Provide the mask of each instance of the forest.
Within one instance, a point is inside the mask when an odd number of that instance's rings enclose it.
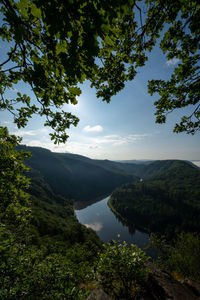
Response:
[[[43,178],[53,189],[56,194],[60,194],[68,198],[72,198],[77,201],[81,201],[93,199],[110,193],[118,186],[125,183],[134,181],[137,177],[131,173],[127,173],[119,168],[113,168],[111,163],[111,166],[107,166],[107,161],[99,161],[90,159],[84,156],[66,153],[56,153],[40,147],[30,147],[19,145],[18,149],[31,152],[32,157],[26,160],[26,163],[38,176]],[[32,178],[33,172],[28,175]],[[121,163],[116,165],[122,165]]]
[[[0,255],[1,253],[0,296],[1,299],[47,299],[64,297],[67,299],[79,299],[79,291],[78,284],[87,277],[87,270],[91,267],[97,254],[102,248],[102,243],[93,231],[78,223],[74,213],[72,205],[73,201],[62,196],[54,193],[52,189],[36,171],[31,171],[32,176],[31,185],[25,175],[29,170],[23,163],[25,158],[31,156],[27,152],[15,150],[18,142],[16,136],[9,136],[6,128],[1,128],[1,135],[0,144],[1,156],[0,160],[1,164],[0,190],[1,204],[1,229],[0,234],[1,240]],[[90,273],[88,270],[88,277]]]
[[[53,180],[49,183],[41,169],[28,168],[22,163],[27,161],[31,164],[31,153],[23,151],[30,148],[17,146],[20,140],[13,135],[9,135],[6,128],[1,128],[0,148],[1,152],[1,172],[0,185],[1,207],[1,245],[0,249],[1,257],[0,295],[2,299],[73,299],[85,299],[95,287],[100,286],[115,299],[123,298],[134,299],[151,295],[152,285],[149,275],[149,268],[145,265],[149,259],[144,252],[133,245],[112,241],[105,246],[94,231],[78,223],[73,210],[73,199],[54,192],[54,188]],[[190,278],[198,281],[200,277],[199,257],[200,243],[199,236],[194,233],[199,227],[199,219],[194,217],[199,215],[199,169],[188,162],[171,160],[169,161],[157,161],[142,165],[131,165],[135,173],[148,177],[151,172],[154,176],[141,182],[139,177],[133,176],[134,181],[121,186],[112,193],[111,202],[112,206],[128,221],[136,220],[136,225],[152,232],[165,233],[162,237],[152,235],[152,246],[157,248],[160,267],[182,278]],[[109,166],[115,167],[120,175],[130,173],[130,164],[107,161],[88,160],[98,170],[100,163],[105,173]],[[33,161],[35,167],[41,163],[41,153],[48,153],[47,158],[48,164],[43,160],[44,164],[49,165],[51,160],[53,165],[55,157],[60,157],[44,149],[36,148],[33,153]],[[71,163],[69,154],[65,160],[70,170]],[[78,156],[77,164],[88,159]],[[108,187],[101,186],[102,196]],[[172,231],[171,225],[176,226],[176,230]],[[31,183],[25,176],[31,177]],[[154,295],[153,299],[159,299]],[[88,185],[90,180],[88,176]]]
[[[139,181],[132,183],[123,185],[115,190],[112,194],[110,199],[110,203],[121,216],[130,223],[136,224],[140,227],[150,232],[163,234],[171,238],[182,231],[187,232],[199,232],[200,225],[199,221],[200,209],[200,192],[199,188],[200,184],[200,169],[188,162],[173,160],[169,160],[167,161],[156,161],[148,165],[143,173],[144,177]]]

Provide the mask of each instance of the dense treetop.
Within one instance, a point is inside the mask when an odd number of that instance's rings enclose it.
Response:
[[[23,151],[17,151],[15,148],[19,140],[14,135],[9,135],[7,129],[0,127],[0,228],[0,299],[56,299],[63,297],[66,299],[85,299],[84,295],[84,290],[79,289],[80,282],[83,282],[90,273],[89,268],[93,263],[98,251],[101,249],[101,242],[93,231],[78,223],[73,211],[72,205],[72,201],[54,193],[48,183],[42,178],[38,172],[32,170],[32,181],[30,186],[29,181],[24,175],[27,170],[22,161],[31,154]]]
[[[10,47],[6,55],[0,63],[0,109],[8,109],[14,116],[14,120],[18,127],[24,127],[27,123],[29,118],[35,113],[46,116],[45,125],[49,126],[54,130],[51,135],[55,143],[65,141],[68,137],[65,131],[72,124],[76,126],[79,118],[61,109],[64,103],[77,104],[76,97],[81,94],[80,84],[87,79],[96,90],[98,96],[109,103],[111,97],[123,89],[126,81],[133,80],[137,72],[137,68],[144,65],[148,55],[161,35],[160,47],[169,59],[177,59],[179,63],[168,81],[154,80],[149,82],[149,93],[159,93],[160,97],[155,103],[156,109],[156,122],[161,123],[165,122],[167,114],[177,108],[194,105],[193,113],[189,116],[184,116],[180,124],[176,124],[174,129],[177,133],[183,131],[194,134],[199,128],[199,50],[200,20],[199,16],[200,6],[197,1],[161,1],[150,0],[144,1],[96,1],[70,1],[22,0],[18,1],[8,0],[2,0],[0,6],[3,20],[1,24],[0,33],[2,40],[9,43]],[[13,87],[20,81],[28,83],[36,98],[36,102],[27,95],[20,92],[12,100],[6,97],[6,90]]]
[[[170,160],[166,161],[157,161],[150,164],[143,170],[145,180],[124,185],[116,189],[112,194],[110,201],[111,204],[118,213],[129,223],[133,223],[142,228],[146,229],[151,232],[158,232],[166,235],[171,238],[173,236],[178,232],[184,231],[199,232],[200,192],[199,193],[200,177],[200,172],[198,168],[191,164],[183,161]]]

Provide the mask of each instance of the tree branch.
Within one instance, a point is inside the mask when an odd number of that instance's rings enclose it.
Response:
[[[16,43],[14,48],[9,54],[9,55],[8,59],[1,64],[0,63],[0,67],[1,67],[10,61],[14,52],[16,51],[18,44]]]

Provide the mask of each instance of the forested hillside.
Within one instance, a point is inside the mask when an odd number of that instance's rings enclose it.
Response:
[[[37,172],[31,171],[31,183],[30,187],[28,191],[30,195],[32,213],[32,217],[31,221],[33,232],[34,242],[39,245],[43,244],[48,244],[48,247],[52,246],[55,242],[61,246],[65,249],[71,246],[76,243],[83,243],[87,241],[94,241],[97,245],[101,244],[94,231],[85,229],[87,228],[80,224],[74,214],[73,207],[73,201],[53,192],[50,186],[44,181],[42,177],[38,177]]]
[[[64,197],[54,193],[50,186],[43,179],[37,170],[32,170],[28,173],[32,178],[32,182],[29,186],[29,180],[24,176],[29,172],[22,162],[31,155],[22,151],[16,151],[16,145],[20,139],[14,136],[9,136],[6,128],[0,127],[0,197],[1,201],[0,210],[0,239],[1,243],[0,252],[0,299],[57,299],[61,298],[70,299],[82,299],[78,295],[80,291],[79,286],[80,282],[86,281],[87,273],[93,265],[95,259],[98,251],[103,247],[95,232],[79,224],[74,214],[72,206],[72,201]]]
[[[38,176],[43,178],[51,187],[55,194],[60,194],[66,197],[81,201],[93,199],[111,192],[118,186],[124,183],[131,182],[137,179],[137,177],[123,169],[118,168],[111,165],[107,165],[106,161],[96,161],[82,156],[64,153],[54,153],[44,148],[20,146],[19,148],[32,153],[32,157],[25,162],[30,168],[38,172]]]
[[[124,185],[116,189],[112,194],[110,202],[111,204],[118,213],[129,222],[134,223],[138,226],[143,228],[151,232],[159,232],[171,236],[180,231],[199,231],[200,225],[200,221],[199,217],[200,213],[200,170],[191,164],[183,161],[178,161],[168,160],[166,161],[157,161],[149,164],[143,174],[140,174],[145,178],[149,178],[142,181]]]

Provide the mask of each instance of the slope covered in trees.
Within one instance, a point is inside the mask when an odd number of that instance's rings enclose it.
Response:
[[[15,149],[20,139],[9,135],[7,129],[0,127],[0,197],[1,201],[0,206],[0,254],[1,258],[0,263],[0,299],[49,299],[63,297],[67,299],[80,299],[78,284],[86,279],[86,271],[94,261],[97,253],[101,248],[101,243],[95,233],[78,223],[73,211],[71,201],[54,193],[49,185],[39,176],[37,171],[32,171],[32,183],[30,187],[29,181],[25,176],[27,170],[22,161],[30,155]]]
[[[68,198],[72,198],[79,201],[94,199],[100,196],[103,196],[113,191],[118,186],[124,183],[135,181],[134,180],[138,178],[131,173],[117,167],[107,166],[106,161],[97,161],[89,159],[89,158],[77,155],[60,153],[54,153],[44,148],[20,146],[19,149],[23,149],[32,153],[32,157],[26,161],[26,164],[39,173],[38,176],[41,176],[51,187],[56,194],[60,194]]]
[[[84,226],[80,224],[74,214],[73,207],[73,201],[53,192],[50,186],[44,181],[42,177],[38,176],[37,172],[33,172],[31,182],[28,192],[30,194],[32,217],[31,221],[33,232],[37,234],[34,236],[35,242],[39,245],[47,243],[49,248],[51,243],[50,240],[55,242],[65,249],[72,246],[76,243],[84,243],[87,241],[94,241],[97,245],[101,244],[95,233],[91,230],[87,230]]]
[[[157,161],[148,165],[143,175],[144,178],[149,178],[142,181],[124,185],[116,189],[112,194],[110,202],[111,204],[118,213],[129,222],[133,223],[151,232],[158,232],[166,234],[170,236],[182,230],[187,231],[199,231],[200,225],[199,217],[200,213],[200,192],[199,188],[200,184],[200,170],[194,166],[184,161]]]

